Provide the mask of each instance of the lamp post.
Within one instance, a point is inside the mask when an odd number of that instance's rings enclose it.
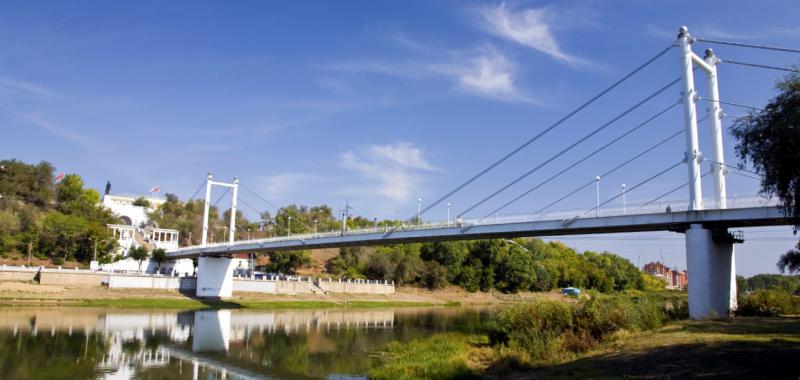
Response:
[[[447,214],[446,225],[449,226],[450,224],[450,213],[451,203],[448,202],[447,205]]]
[[[596,216],[599,217],[600,215],[600,181],[601,177],[600,176],[596,176],[595,181],[596,179]]]
[[[291,221],[292,217],[290,216],[288,216],[287,223],[287,236],[290,236],[291,234]]]
[[[251,229],[249,228],[247,229],[248,235],[248,240],[252,239],[251,238],[251,234],[250,233]]]
[[[417,221],[417,225],[420,226],[421,224],[421,208],[422,198],[418,198],[418,206]]]
[[[316,237],[317,233],[317,221],[318,223],[317,219],[315,219],[313,220],[314,230],[314,234]]]
[[[626,185],[623,183],[621,186],[622,195],[623,211],[623,216],[626,212]]]

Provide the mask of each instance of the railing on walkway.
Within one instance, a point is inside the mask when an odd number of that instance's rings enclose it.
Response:
[[[544,212],[536,214],[527,214],[492,216],[480,219],[466,219],[454,222],[435,222],[418,225],[410,224],[404,224],[400,226],[385,226],[348,230],[344,234],[340,231],[300,234],[249,240],[240,240],[232,243],[228,242],[207,244],[205,248],[234,246],[242,244],[262,244],[289,241],[298,241],[303,242],[310,239],[383,233],[388,234],[393,231],[406,231],[425,230],[458,227],[464,228],[481,225],[498,225],[516,223],[551,221],[560,221],[565,222],[579,219],[600,218],[622,216],[645,215],[679,212],[686,212],[689,208],[689,201],[685,200],[662,201],[642,203],[631,203],[623,206],[603,207],[596,209],[591,209]],[[703,199],[703,210],[718,210],[724,201],[726,209],[737,209],[771,207],[779,205],[779,200],[755,196],[730,197],[720,202],[713,199]],[[191,246],[169,251],[176,254],[185,250],[200,248],[199,246]]]

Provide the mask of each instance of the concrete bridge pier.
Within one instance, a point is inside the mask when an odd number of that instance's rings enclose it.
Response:
[[[704,227],[700,224],[692,224],[689,229],[685,231],[687,263],[687,268],[689,279],[688,291],[689,303],[689,311],[691,319],[700,319],[729,316],[736,309],[737,299],[734,244],[736,240],[725,230],[721,233]]]
[[[213,257],[201,256],[198,260],[196,291],[196,297],[213,298],[223,298],[232,296],[234,261],[232,258],[222,257]]]

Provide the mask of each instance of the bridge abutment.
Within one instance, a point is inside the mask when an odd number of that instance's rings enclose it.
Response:
[[[198,260],[196,294],[198,297],[211,298],[223,298],[232,296],[234,261],[232,258],[220,257],[213,257],[201,256]]]
[[[689,305],[689,311],[691,319],[702,319],[714,317],[724,317],[730,315],[736,308],[736,300],[735,257],[733,241],[724,239],[715,239],[713,231],[698,224],[693,224],[685,231],[687,266],[689,281],[688,289]]]

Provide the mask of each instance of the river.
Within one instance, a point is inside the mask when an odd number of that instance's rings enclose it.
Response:
[[[461,308],[331,309],[263,311],[241,310],[212,310],[190,311],[97,309],[72,307],[0,307],[0,375],[4,379],[220,379],[365,379],[368,370],[380,364],[380,350],[392,341],[404,342],[442,331],[474,332],[478,330],[489,314],[486,310]]]

